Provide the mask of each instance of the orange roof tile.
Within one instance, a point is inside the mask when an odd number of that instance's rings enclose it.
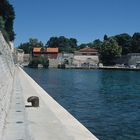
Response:
[[[33,48],[33,52],[41,52],[41,48]]]
[[[46,52],[54,52],[58,53],[59,49],[58,51],[58,48],[46,48]]]

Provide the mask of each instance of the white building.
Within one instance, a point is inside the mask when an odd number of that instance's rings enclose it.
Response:
[[[96,67],[98,65],[99,61],[98,51],[94,48],[91,48],[87,47],[85,48],[78,50],[80,51],[75,51],[73,59],[73,65],[77,67],[90,67],[88,68],[92,67]]]

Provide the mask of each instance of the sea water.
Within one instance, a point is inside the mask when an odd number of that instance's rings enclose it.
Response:
[[[101,140],[140,140],[140,72],[134,71],[124,71],[102,70],[86,70],[50,69],[37,69],[25,68],[24,70],[42,87],[59,103],[84,125],[97,137]]]

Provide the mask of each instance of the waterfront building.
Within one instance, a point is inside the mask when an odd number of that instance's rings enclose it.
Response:
[[[59,60],[58,62],[58,57],[59,49],[57,48],[46,48],[45,50],[45,54],[47,57],[49,61],[49,68],[57,68],[58,66]]]
[[[58,62],[58,57],[59,49],[57,48],[33,48],[32,58],[33,57],[37,57],[42,56],[46,57],[49,61],[49,67],[57,68],[58,66],[59,60]]]
[[[33,48],[33,53],[31,54],[35,57],[41,56],[43,53],[43,48]]]
[[[91,48],[87,47],[85,48],[78,50],[80,51],[75,51],[74,54],[73,61],[73,65],[77,67],[89,67],[87,68],[97,67],[97,66],[99,62],[99,56],[98,52],[95,48]]]
[[[46,48],[44,52],[45,54],[48,58],[49,59],[57,59],[59,51],[59,49],[57,48]]]
[[[58,48],[33,48],[33,56],[47,56],[49,60],[50,59],[57,59],[58,53],[59,52]]]

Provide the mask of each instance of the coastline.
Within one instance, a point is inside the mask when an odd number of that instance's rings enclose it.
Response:
[[[102,67],[72,67],[58,68],[52,67],[54,68],[47,68],[50,69],[77,69],[81,70],[79,69],[84,70],[98,70],[96,69],[103,70],[117,70],[130,71],[140,71],[140,68],[134,68],[120,67],[108,66],[104,66]],[[31,68],[35,69],[33,68],[38,69],[43,69],[39,67],[35,67],[23,66],[24,67]]]
[[[140,71],[140,68],[133,68],[119,67],[115,67],[107,66],[103,66],[105,67],[100,67],[97,69],[110,70],[117,70],[130,71]]]

